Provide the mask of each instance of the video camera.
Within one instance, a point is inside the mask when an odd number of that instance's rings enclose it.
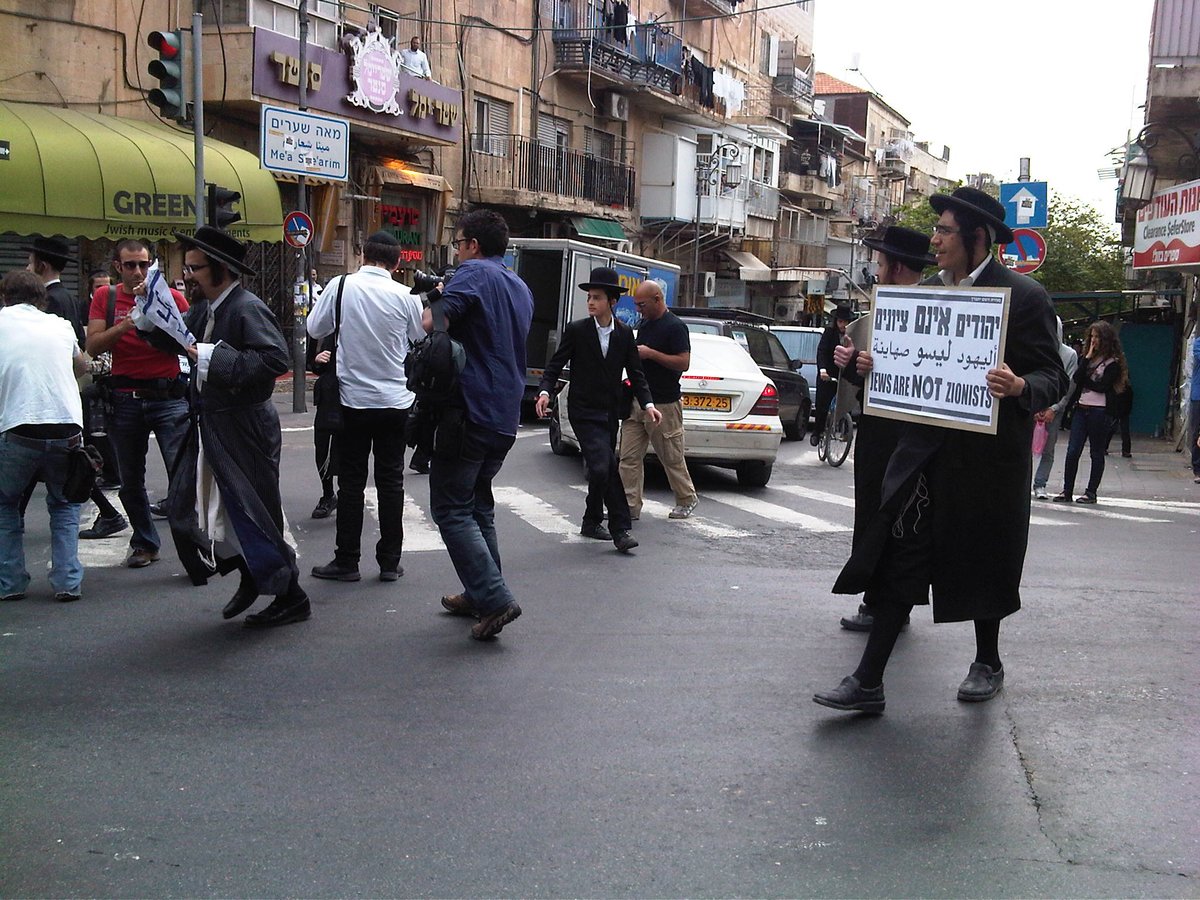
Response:
[[[413,275],[413,291],[417,293],[428,293],[437,287],[439,283],[443,282],[443,276],[435,273],[427,273],[420,270],[416,270]]]

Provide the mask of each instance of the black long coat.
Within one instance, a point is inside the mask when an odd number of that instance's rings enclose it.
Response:
[[[621,418],[627,417],[629,410],[625,400],[622,370],[629,376],[637,400],[643,408],[652,401],[633,333],[629,325],[615,318],[607,355],[601,353],[598,329],[594,319],[590,316],[570,322],[563,331],[562,341],[544,371],[538,388],[553,395],[558,377],[566,365],[570,363],[570,409],[581,408],[620,413]]]
[[[1005,617],[1020,608],[1020,584],[1028,538],[1032,452],[1033,413],[1051,405],[1064,395],[1069,383],[1059,355],[1054,310],[1046,292],[1036,281],[1010,271],[993,258],[975,283],[979,286],[1012,288],[1004,362],[1027,383],[1023,395],[1000,400],[998,432],[996,436],[908,423],[900,425],[897,444],[888,459],[877,506],[857,503],[853,552],[834,585],[834,593],[858,594],[866,589],[890,534],[891,526],[923,471],[931,499],[936,560],[932,574],[934,620],[940,622]]]

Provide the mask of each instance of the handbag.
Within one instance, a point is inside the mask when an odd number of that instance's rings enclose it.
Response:
[[[325,371],[314,382],[314,399],[317,409],[314,419],[314,429],[337,433],[344,429],[344,410],[340,396],[340,380],[337,374],[337,356],[339,352],[338,339],[340,328],[342,298],[346,276],[341,276],[335,301],[335,328],[333,334],[333,349],[330,360]]]
[[[66,475],[62,488],[62,495],[69,503],[86,503],[94,489],[97,476],[102,470],[104,465],[103,457],[94,446],[79,444],[68,451]]]

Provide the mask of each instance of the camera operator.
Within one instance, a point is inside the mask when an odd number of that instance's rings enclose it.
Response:
[[[430,470],[431,449],[426,441],[421,440],[421,424],[423,420],[418,400],[410,412],[407,443],[413,450],[409,468],[417,474],[428,475]],[[442,274],[428,273],[418,270],[413,273],[413,291],[420,296],[424,308],[429,304],[428,294],[436,291],[435,300],[443,285],[454,275],[455,267],[448,266],[443,269]]]

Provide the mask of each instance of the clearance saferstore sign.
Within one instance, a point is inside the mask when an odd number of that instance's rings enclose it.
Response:
[[[1148,205],[1138,212],[1134,245],[1133,266],[1137,269],[1200,267],[1200,179],[1157,191]]]

